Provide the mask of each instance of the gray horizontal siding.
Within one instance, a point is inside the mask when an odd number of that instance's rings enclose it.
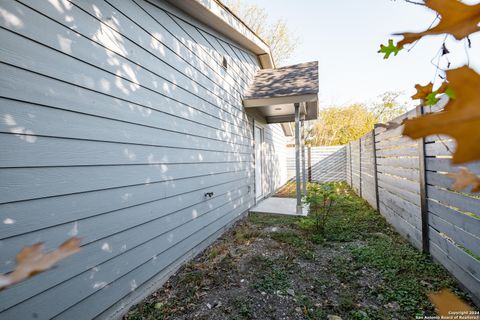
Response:
[[[8,13],[0,18],[0,169],[0,219],[13,222],[0,224],[0,273],[13,270],[15,254],[24,246],[43,241],[47,250],[53,249],[67,238],[75,235],[82,238],[82,251],[59,263],[57,267],[3,291],[0,303],[0,318],[45,319],[89,319],[129,305],[146,290],[153,290],[183,261],[210,242],[254,204],[253,185],[253,119],[265,129],[264,153],[266,165],[265,179],[266,193],[271,193],[285,181],[285,138],[280,125],[267,125],[260,117],[245,114],[240,98],[259,67],[256,56],[162,1],[65,1],[57,6],[46,1],[3,1],[0,8]],[[226,71],[222,66],[223,56],[229,61]],[[205,192],[214,192],[213,198],[205,199]]]

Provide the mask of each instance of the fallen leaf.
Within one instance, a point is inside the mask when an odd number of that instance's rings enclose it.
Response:
[[[419,85],[421,84],[416,84],[414,88],[418,91],[411,97],[413,100],[417,99],[421,99],[423,100],[427,98],[427,96],[433,92],[433,82],[432,84],[431,82],[424,86]]]
[[[384,59],[388,59],[390,55],[393,53],[395,57],[401,49],[402,51],[402,47],[397,46],[393,44],[393,40],[389,38],[388,42],[388,46],[381,44],[378,53],[384,53]]]
[[[53,267],[57,262],[79,251],[80,249],[80,239],[75,237],[67,240],[56,249],[47,253],[43,252],[44,243],[39,243],[25,247],[16,255],[16,267],[14,271],[6,275],[0,275],[0,290],[31,277],[36,274],[47,270]]]
[[[450,185],[453,190],[460,191],[470,186],[472,187],[471,192],[480,192],[480,177],[476,175],[470,171],[466,168],[462,167],[459,172],[455,173],[448,173],[447,176],[455,180],[454,184]]]
[[[479,24],[480,22],[480,4],[471,5],[467,5],[457,0],[426,0],[425,5],[429,8],[437,12],[441,17],[440,23],[436,26],[423,32],[415,33],[403,33],[404,39],[398,42],[397,46],[401,47],[417,40],[424,36],[428,35],[445,34],[445,33],[453,35],[458,40],[460,40],[471,34],[480,30]]]
[[[443,289],[437,293],[429,293],[428,295],[430,302],[434,305],[438,315],[440,316],[451,317],[453,312],[462,312],[475,311],[470,306],[463,301],[456,295],[448,289]]]
[[[457,164],[471,161],[480,160],[480,107],[480,97],[478,89],[480,86],[480,76],[473,70],[465,66],[460,68],[446,71],[449,82],[449,87],[455,92],[456,98],[450,100],[442,112],[428,114],[412,119],[406,120],[403,134],[413,139],[417,139],[423,137],[434,134],[444,134],[453,137],[457,143],[457,147],[452,159],[452,163]]]

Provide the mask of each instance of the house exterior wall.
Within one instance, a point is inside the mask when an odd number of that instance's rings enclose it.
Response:
[[[0,274],[13,271],[15,254],[23,247],[43,240],[48,251],[73,235],[82,238],[82,251],[60,262],[55,268],[2,291],[0,302],[0,319],[84,319],[118,316],[131,305],[162,284],[183,262],[203,249],[254,204],[254,161],[252,129],[255,122],[265,128],[265,194],[271,193],[286,180],[285,141],[280,125],[268,125],[256,114],[245,114],[240,98],[259,66],[256,56],[194,20],[166,2],[153,0],[21,1],[3,1],[0,5],[1,39],[0,62]],[[212,198],[204,198],[206,192],[215,192]],[[221,66],[225,57],[229,66],[225,69]]]

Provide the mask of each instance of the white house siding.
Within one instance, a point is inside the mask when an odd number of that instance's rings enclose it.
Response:
[[[25,1],[1,1],[0,8],[0,199],[0,273],[12,272],[15,254],[24,246],[43,240],[48,251],[74,235],[82,238],[82,251],[59,263],[57,267],[3,291],[0,300],[0,319],[86,319],[116,315],[160,284],[184,261],[205,247],[254,204],[252,131],[254,115],[247,116],[241,104],[241,96],[259,67],[257,57],[164,2],[139,0]],[[266,193],[270,193],[285,180],[284,136],[279,125],[265,125]],[[223,56],[229,61],[227,71],[222,66]],[[211,199],[204,198],[206,192],[215,192]]]

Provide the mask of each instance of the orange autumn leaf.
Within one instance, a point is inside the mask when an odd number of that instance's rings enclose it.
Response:
[[[415,33],[403,33],[404,39],[397,44],[398,47],[402,47],[417,40],[426,35],[447,34],[453,35],[457,40],[461,40],[470,34],[479,31],[480,29],[478,25],[480,22],[480,4],[472,5],[467,5],[457,0],[426,0],[425,5],[429,8],[437,12],[441,17],[440,23],[436,26],[423,32]]]
[[[415,87],[417,91],[411,98],[414,100],[416,99],[420,99],[424,100],[431,92],[432,94],[433,87],[433,83],[431,82],[424,86],[419,85],[421,84],[416,84]]]
[[[403,134],[413,139],[417,139],[423,137],[434,134],[445,134],[454,138],[457,143],[457,147],[453,155],[452,163],[457,164],[471,161],[480,160],[480,95],[478,94],[480,86],[480,75],[466,66],[460,68],[446,71],[449,82],[449,88],[452,88],[456,94],[456,99],[451,99],[443,111],[438,113],[428,114],[412,119],[406,121]]]
[[[448,173],[447,176],[455,180],[454,184],[450,185],[453,190],[460,191],[470,186],[472,187],[471,192],[480,192],[480,177],[471,172],[466,168],[461,168],[459,172],[455,173]]]
[[[474,309],[467,304],[456,295],[448,289],[443,289],[436,293],[429,293],[428,296],[430,301],[435,307],[436,311],[439,316],[450,317],[452,316],[452,312],[463,312],[474,311]]]
[[[79,251],[80,249],[80,239],[74,237],[66,241],[56,249],[47,253],[43,252],[44,243],[38,243],[24,248],[16,255],[16,267],[14,271],[6,275],[0,275],[0,290],[31,277],[36,274],[47,270],[53,267],[57,262]]]
[[[449,87],[447,82],[443,81],[441,85],[436,91],[438,94],[445,93]]]

